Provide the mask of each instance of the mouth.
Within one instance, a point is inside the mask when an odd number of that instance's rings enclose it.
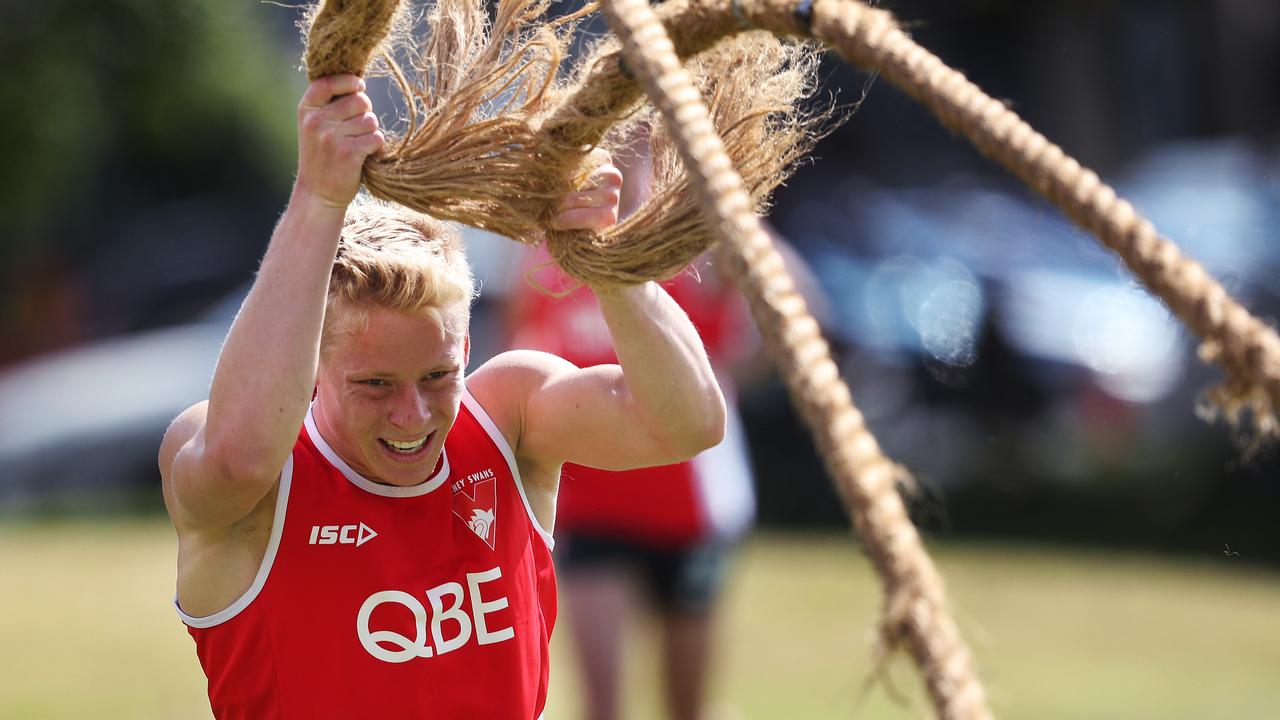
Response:
[[[406,441],[383,438],[378,439],[379,444],[390,454],[398,459],[411,461],[416,460],[425,452],[435,431],[419,439]]]

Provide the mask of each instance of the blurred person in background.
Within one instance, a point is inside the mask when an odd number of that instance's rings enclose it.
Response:
[[[640,611],[647,612],[660,623],[660,674],[668,715],[675,720],[703,719],[715,641],[716,612],[732,548],[752,523],[755,507],[750,461],[733,399],[731,368],[752,355],[759,344],[744,301],[708,252],[664,286],[697,327],[728,401],[729,417],[724,441],[687,462],[621,472],[565,464],[557,508],[557,566],[583,689],[585,716],[591,720],[619,718],[625,629]],[[523,255],[509,298],[510,347],[545,351],[585,368],[615,363],[616,356],[607,327],[592,293],[560,271],[543,248]],[[624,174],[620,211],[624,217],[642,202],[649,168],[646,144],[641,137],[630,146],[634,154],[614,157]]]
[[[558,574],[583,684],[588,719],[604,720],[618,717],[625,627],[640,609],[654,611],[661,626],[661,674],[670,716],[680,720],[702,718],[713,651],[716,610],[732,548],[751,524],[755,510],[750,462],[727,371],[745,344],[747,316],[740,297],[704,258],[664,286],[687,313],[700,332],[728,400],[729,417],[724,441],[687,462],[618,472],[571,464],[564,465],[556,512]],[[549,295],[525,281],[512,293],[512,348],[540,350],[563,357],[581,368],[616,362],[608,331],[590,291],[584,287],[564,296]],[[566,280],[543,251],[530,251],[527,268],[531,282],[549,282],[544,288],[563,287]]]
[[[176,607],[195,641],[216,718],[459,717],[539,718],[547,697],[549,637],[557,617],[551,535],[561,464],[567,461],[616,470],[678,462],[718,443],[724,432],[725,404],[697,332],[679,307],[654,283],[595,292],[620,363],[581,369],[547,353],[505,352],[466,376],[473,279],[454,230],[397,206],[355,203],[363,160],[385,144],[362,79],[346,75],[322,78],[309,85],[298,107],[299,157],[295,188],[220,355],[208,399],[184,411],[170,426],[159,453],[165,503],[178,537]],[[598,231],[616,222],[620,172],[606,162],[561,203],[555,227]]]

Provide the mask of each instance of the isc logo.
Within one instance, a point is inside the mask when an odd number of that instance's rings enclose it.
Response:
[[[309,542],[313,545],[352,544],[360,546],[377,536],[377,533],[363,523],[346,525],[317,525],[312,527]]]

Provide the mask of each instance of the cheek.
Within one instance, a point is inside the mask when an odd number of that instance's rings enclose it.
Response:
[[[436,413],[448,419],[452,423],[458,412],[463,390],[461,384],[456,384],[433,392],[430,400],[435,409]]]
[[[342,393],[339,399],[342,415],[349,427],[357,431],[362,430],[377,420],[383,413],[383,401],[357,389]]]

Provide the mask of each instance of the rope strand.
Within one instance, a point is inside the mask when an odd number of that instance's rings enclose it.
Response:
[[[743,291],[797,405],[815,436],[888,595],[882,633],[886,645],[903,639],[924,675],[929,694],[940,717],[950,720],[990,719],[982,687],[973,670],[969,653],[947,611],[941,581],[909,517],[893,482],[901,471],[882,452],[855,407],[819,329],[752,208],[752,204],[712,124],[707,109],[682,66],[660,21],[645,0],[605,0],[606,17],[622,41],[627,63],[675,131],[680,154],[692,170],[692,185],[705,212],[713,219],[730,258],[733,277]]]

